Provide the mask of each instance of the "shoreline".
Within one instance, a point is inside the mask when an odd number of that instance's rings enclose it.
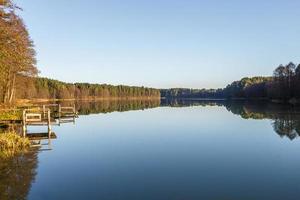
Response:
[[[199,98],[177,97],[112,97],[94,98],[90,97],[92,98],[83,98],[77,99],[79,98],[63,99],[45,99],[41,98],[31,99],[16,99],[15,103],[8,105],[10,104],[4,105],[6,104],[0,104],[0,109],[5,109],[10,107],[21,106],[25,106],[29,104],[49,103],[50,102],[65,102],[86,101],[139,101],[151,101],[172,100],[176,99],[179,100],[202,101],[261,101],[278,104],[300,105],[300,99],[281,100],[277,99],[257,98]]]
[[[102,98],[80,98],[62,99],[37,99],[20,99],[16,100],[17,105],[18,104],[27,103],[38,103],[49,102],[66,101],[107,101],[132,100],[159,100],[162,98],[160,97],[104,97]]]

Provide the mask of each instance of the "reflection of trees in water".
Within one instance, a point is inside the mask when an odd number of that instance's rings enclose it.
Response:
[[[172,98],[168,99],[168,98],[166,99],[162,99],[161,102],[160,106],[178,107],[182,107],[199,106],[223,106],[224,104],[224,100],[217,100],[193,99],[180,99]]]
[[[224,105],[228,111],[232,112],[233,114],[240,115],[242,118],[247,119],[263,119],[267,118],[268,112],[270,115],[270,111],[275,110],[270,104],[264,101],[247,102],[245,101],[226,101]]]
[[[0,200],[10,200],[15,199],[20,200],[27,199],[28,194],[30,190],[32,182],[34,181],[36,175],[36,171],[38,163],[37,155],[37,151],[33,151],[28,153],[16,156],[15,157],[3,160],[0,160]]]
[[[272,126],[275,132],[281,137],[286,137],[292,140],[300,136],[300,108],[287,105],[282,105],[263,102],[249,102],[215,101],[191,100],[165,99],[160,102],[159,100],[146,100],[124,101],[103,101],[87,102],[81,101],[75,103],[80,115],[96,113],[106,113],[116,111],[122,112],[122,111],[146,109],[161,106],[183,107],[186,106],[225,106],[229,112],[240,115],[243,119],[269,119],[273,120]],[[29,153],[17,156],[16,157],[4,160],[0,160],[0,200],[8,200],[15,199],[22,200],[27,198],[31,185],[35,178],[38,163],[37,154],[37,150]],[[73,105],[74,102],[66,102],[62,105]]]
[[[125,111],[134,110],[139,110],[144,109],[153,108],[161,106],[180,107],[197,106],[225,106],[227,110],[231,112],[240,116],[245,119],[270,119],[274,120],[272,124],[275,132],[281,137],[285,136],[291,139],[293,139],[300,135],[300,108],[287,105],[271,103],[264,101],[233,101],[211,100],[183,99],[163,99],[161,100],[147,100],[109,101],[96,101],[92,102],[86,101],[81,101],[75,102],[78,112],[82,115],[97,113],[107,113],[117,111],[121,112]],[[68,103],[73,104],[74,102],[70,102]]]
[[[275,121],[272,124],[275,132],[279,134],[281,137],[286,136],[291,139],[295,138],[296,136],[300,135],[300,107],[296,107],[284,104],[277,104],[266,101],[236,101],[216,100],[186,99],[166,98],[168,99],[140,100],[125,100],[103,101],[76,101],[75,104],[80,115],[84,115],[96,113],[107,113],[117,111],[122,112],[132,110],[139,110],[158,107],[161,106],[179,107],[198,106],[225,106],[227,110],[240,116],[245,119],[270,119]],[[60,102],[64,106],[71,106],[75,103],[70,101],[71,102]]]
[[[287,137],[292,140],[299,136],[300,136],[300,107],[296,107],[291,105],[283,104],[279,104],[271,103],[267,101],[237,101],[205,100],[201,100],[193,99],[195,100],[187,99],[165,99],[161,101],[161,106],[181,107],[190,106],[225,106],[227,110],[235,114],[240,116],[244,119],[255,119],[259,120],[264,119],[269,119],[273,120],[272,126],[273,126],[275,132],[281,137]]]
[[[75,105],[77,110],[80,115],[85,115],[97,113],[108,113],[117,111],[120,112],[128,111],[133,110],[141,110],[158,107],[160,106],[160,101],[159,99],[156,99],[152,100],[128,100],[100,101],[95,101],[91,102],[79,101],[75,102]]]
[[[296,138],[298,136],[300,136],[300,124],[299,115],[296,119],[292,116],[287,116],[289,117],[282,118],[278,118],[274,120],[273,125],[274,130],[280,137],[284,137],[285,136],[292,140]]]
[[[275,132],[281,137],[287,137],[292,140],[299,136],[300,136],[300,108],[291,105],[283,104],[278,104],[263,102],[227,102],[226,107],[231,112],[240,116],[245,119],[269,119],[273,120],[272,126]]]

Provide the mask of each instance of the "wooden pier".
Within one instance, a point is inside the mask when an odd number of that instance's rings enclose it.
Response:
[[[39,110],[40,108],[43,112],[45,116],[46,115],[48,108],[52,113],[56,113],[62,116],[63,114],[63,116],[67,115],[72,116],[76,116],[78,115],[76,111],[75,105],[71,106],[63,106],[60,104],[46,104],[39,107]]]
[[[50,109],[47,110],[47,114],[45,117],[45,110],[43,114],[39,112],[31,109],[27,109],[23,110],[22,120],[23,132],[23,136],[26,137],[27,131],[27,126],[47,126],[48,128],[48,132],[51,138],[52,129],[51,125],[51,121],[55,123],[55,121],[52,121],[51,118],[51,114]],[[44,113],[44,117],[43,115]]]
[[[22,124],[23,136],[29,138],[32,142],[32,147],[39,147],[41,151],[46,151],[52,149],[51,144],[51,140],[57,138],[56,134],[52,130],[52,126],[59,126],[63,123],[75,123],[75,120],[78,116],[75,107],[75,105],[71,107],[64,107],[59,104],[50,104],[46,105],[42,105],[41,107],[31,109],[27,109],[23,110],[22,120]],[[37,133],[28,133],[28,126],[47,126],[47,132]],[[44,139],[49,141],[47,143],[43,143]],[[46,148],[41,148],[45,146],[49,146]]]
[[[0,120],[0,124],[15,127],[15,126],[19,127],[20,131],[23,136],[28,138],[35,143],[41,144],[41,140],[49,139],[48,144],[51,144],[50,140],[57,138],[56,134],[52,131],[52,126],[59,126],[65,123],[75,123],[75,119],[78,118],[78,115],[75,108],[75,105],[66,107],[67,106],[61,106],[61,104],[44,104],[46,105],[41,105],[28,108],[8,109],[4,110],[4,112],[9,112],[14,113],[18,112],[20,116],[16,119],[10,119]],[[33,126],[48,127],[46,131],[41,133],[29,133],[27,128]]]

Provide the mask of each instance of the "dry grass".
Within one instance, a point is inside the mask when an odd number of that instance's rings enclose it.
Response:
[[[0,133],[0,158],[8,158],[13,156],[17,154],[26,152],[30,147],[30,141],[26,138],[24,138],[20,136],[14,132],[3,132],[5,133]]]

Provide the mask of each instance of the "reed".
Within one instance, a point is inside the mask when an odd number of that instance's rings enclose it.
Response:
[[[8,158],[16,155],[20,153],[24,153],[28,151],[30,147],[30,141],[26,138],[21,137],[21,136],[14,132],[3,132],[5,133],[0,133],[0,158]]]

